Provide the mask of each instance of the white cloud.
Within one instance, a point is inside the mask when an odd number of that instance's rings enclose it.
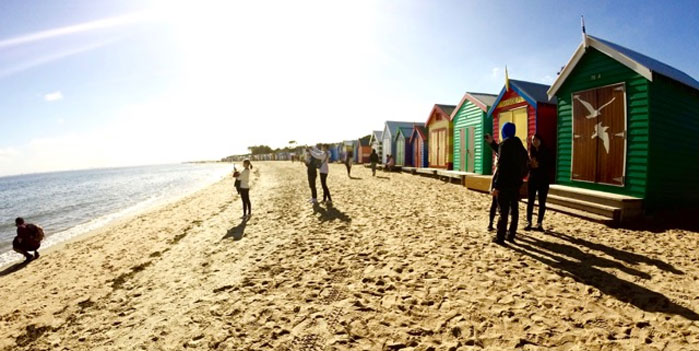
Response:
[[[54,92],[48,93],[44,95],[44,100],[48,102],[56,101],[61,100],[63,99],[63,95],[61,91],[56,91]]]
[[[491,71],[491,75],[494,77],[497,77],[499,75],[500,69],[499,67],[493,67]]]

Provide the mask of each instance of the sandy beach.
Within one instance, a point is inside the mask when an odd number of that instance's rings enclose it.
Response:
[[[343,165],[332,165],[329,180],[335,206],[321,205],[314,209],[310,204],[304,165],[287,162],[255,163],[251,194],[253,217],[247,222],[241,222],[241,204],[230,177],[183,199],[110,226],[44,254],[30,265],[6,267],[0,274],[0,350],[433,350],[698,350],[698,232],[675,229],[656,231],[616,229],[559,213],[547,212],[546,233],[520,231],[517,242],[503,247],[489,243],[493,234],[486,231],[490,197],[456,185],[408,174],[380,173],[375,179],[365,167],[353,166],[354,180],[347,177]]]

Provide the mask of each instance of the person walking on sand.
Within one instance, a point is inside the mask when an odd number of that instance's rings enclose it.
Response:
[[[344,161],[346,168],[348,177],[352,178],[351,177],[351,169],[352,165],[353,153],[352,151],[347,151],[345,155],[345,159]]]
[[[542,224],[546,209],[546,201],[549,188],[551,168],[550,155],[546,147],[542,143],[541,137],[537,134],[533,135],[530,150],[530,154],[528,186],[527,223],[525,230],[532,230],[532,217],[535,198],[537,195],[538,201],[538,219],[537,224],[534,230],[539,231],[544,231]]]
[[[252,209],[250,200],[249,196],[250,184],[250,171],[253,167],[250,161],[247,159],[243,161],[243,165],[244,169],[240,172],[236,180],[240,182],[238,189],[241,196],[243,208],[243,214],[242,219],[249,219],[252,214]]]
[[[324,202],[330,205],[332,202],[330,191],[327,185],[327,179],[329,171],[328,161],[330,157],[330,152],[328,151],[329,145],[325,144],[322,146],[323,150],[319,150],[315,148],[311,150],[311,154],[314,158],[320,162],[320,166],[319,170],[322,188],[323,190],[323,202]]]
[[[515,235],[517,230],[518,214],[518,201],[519,191],[524,178],[527,173],[527,165],[528,159],[527,152],[523,146],[521,140],[515,135],[516,131],[516,125],[510,122],[506,122],[501,129],[502,141],[499,145],[497,171],[493,178],[493,188],[492,195],[497,198],[500,212],[499,220],[497,226],[497,234],[493,241],[498,244],[504,244],[504,239],[511,242],[515,242]],[[513,216],[508,231],[508,235],[506,238],[506,228],[508,225],[508,213],[513,210]]]
[[[372,149],[372,151],[370,155],[370,163],[373,177],[374,176],[376,176],[376,171],[377,165],[379,162],[379,157],[375,149]]]
[[[311,148],[307,147],[305,151],[305,162],[307,169],[307,174],[308,182],[311,192],[311,197],[308,201],[313,204],[317,204],[317,192],[316,188],[317,168],[321,164],[318,160],[312,156],[311,152]]]
[[[17,228],[17,235],[12,242],[13,250],[25,256],[25,263],[40,257],[38,250],[44,237],[44,229],[37,225],[29,223],[25,223],[24,219],[20,217],[15,219],[15,224]],[[28,251],[34,251],[33,257]]]

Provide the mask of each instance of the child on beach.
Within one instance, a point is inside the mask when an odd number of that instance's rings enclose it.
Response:
[[[236,179],[240,182],[239,188],[239,192],[241,196],[243,207],[243,219],[248,219],[252,214],[251,204],[249,196],[250,185],[249,181],[250,169],[253,169],[251,162],[247,159],[243,161],[243,165],[244,169],[241,171]]]
[[[13,250],[25,256],[25,262],[28,262],[39,257],[38,249],[44,237],[43,229],[39,226],[29,223],[25,223],[24,218],[19,217],[14,221],[17,228],[17,235],[14,239],[12,244],[13,246]],[[33,257],[28,251],[34,251]]]

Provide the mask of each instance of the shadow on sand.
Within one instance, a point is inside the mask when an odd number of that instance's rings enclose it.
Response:
[[[20,270],[26,267],[30,262],[26,261],[22,261],[24,262],[17,263],[8,267],[1,271],[0,272],[0,277],[2,277],[11,274]]]
[[[576,245],[584,246],[590,249],[600,251],[616,259],[632,264],[643,263],[649,265],[653,265],[660,269],[676,274],[684,274],[684,272],[677,269],[671,265],[661,260],[651,258],[641,255],[621,250],[601,244],[591,242],[584,239],[573,237],[569,235],[548,230],[545,233],[549,235],[569,242]]]
[[[606,294],[626,303],[629,303],[647,312],[658,312],[678,315],[690,320],[698,320],[699,314],[673,302],[664,295],[641,286],[619,278],[594,266],[617,268],[640,277],[649,275],[630,268],[622,269],[619,263],[592,255],[583,253],[577,248],[569,245],[554,243],[537,239],[529,236],[521,235],[517,243],[508,246],[514,251],[548,265],[559,270],[558,275],[569,276],[577,281],[591,286]]]
[[[351,219],[348,215],[329,204],[326,208],[321,207],[318,203],[313,206],[314,213],[320,214],[319,219],[321,222],[325,222],[330,221],[339,220],[347,223],[351,221]]]
[[[242,219],[240,223],[234,227],[228,230],[226,234],[222,239],[232,239],[235,241],[241,240],[243,238],[246,225],[247,225],[247,219]]]
[[[349,176],[350,179],[353,180],[361,180],[364,178],[358,177]]]
[[[684,230],[697,233],[699,228],[700,213],[698,208],[689,207],[687,208],[677,208],[665,210],[657,210],[647,215],[637,219],[629,223],[625,223],[618,227],[634,231],[648,231],[654,233],[661,233],[673,229]]]
[[[375,178],[380,179],[386,180],[390,180],[390,178],[385,176],[375,176]]]

